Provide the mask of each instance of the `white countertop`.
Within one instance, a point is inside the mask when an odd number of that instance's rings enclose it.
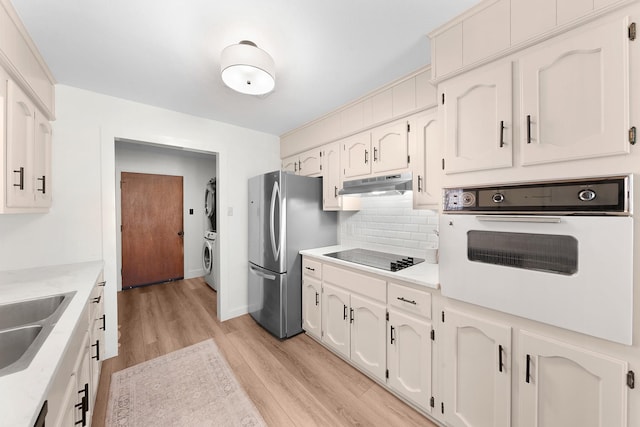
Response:
[[[425,262],[394,272],[388,271],[338,259],[332,257],[324,256],[324,254],[336,252],[345,250],[354,249],[355,247],[340,245],[310,249],[300,251],[300,254],[306,256],[317,259],[323,262],[331,263],[356,269],[369,273],[378,275],[389,279],[401,281],[435,289],[439,289],[439,283],[438,264],[434,264]]]
[[[69,341],[103,267],[103,261],[92,262],[0,272],[0,304],[74,291],[76,293],[29,366],[24,370],[0,377],[0,426],[10,427],[32,427],[48,392],[51,381],[54,377],[59,363],[66,350]]]

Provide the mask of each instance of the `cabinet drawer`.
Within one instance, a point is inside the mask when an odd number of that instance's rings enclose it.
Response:
[[[386,281],[367,275],[325,264],[323,274],[323,283],[329,283],[349,291],[361,294],[381,302],[386,302]]]
[[[399,285],[393,283],[389,283],[388,288],[388,305],[399,308],[404,310],[427,318],[431,318],[431,294],[418,290]]]
[[[302,268],[303,274],[318,279],[322,279],[322,265],[320,262],[309,259],[304,256],[302,264]]]

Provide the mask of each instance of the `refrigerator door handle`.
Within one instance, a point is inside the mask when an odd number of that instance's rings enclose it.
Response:
[[[274,275],[265,273],[258,269],[252,266],[249,267],[249,268],[252,273],[259,277],[268,279],[269,280],[275,280],[276,278],[276,276]]]
[[[275,261],[278,260],[280,255],[281,245],[280,238],[276,244],[275,228],[274,226],[276,220],[280,220],[275,218],[275,214],[276,198],[279,206],[281,198],[280,190],[277,180],[273,186],[271,198],[270,211],[270,231],[271,245]]]

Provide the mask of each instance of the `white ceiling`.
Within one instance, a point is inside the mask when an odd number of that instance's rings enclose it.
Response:
[[[295,128],[429,63],[430,47],[426,34],[480,0],[107,0],[12,0],[27,29],[59,83],[278,135]],[[219,71],[219,57],[223,47],[248,39],[272,55],[276,64],[276,89],[262,98],[239,94],[223,86]]]

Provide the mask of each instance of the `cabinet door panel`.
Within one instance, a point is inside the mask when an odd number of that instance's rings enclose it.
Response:
[[[342,147],[341,158],[341,166],[343,170],[343,174],[346,179],[363,175],[368,175],[371,171],[371,139],[370,132],[365,132],[347,138],[341,142]]]
[[[373,159],[372,170],[374,173],[381,172],[386,172],[401,169],[406,169],[408,166],[408,154],[407,121],[401,121],[389,125],[377,128],[372,131],[372,139]]]
[[[322,164],[321,149],[315,149],[303,153],[299,155],[298,171],[299,175],[308,176],[320,176],[322,172]]]
[[[533,2],[529,0],[511,0],[511,41],[514,45],[518,43],[529,39],[552,29],[556,24],[556,0],[537,0]]]
[[[341,187],[340,178],[340,145],[338,142],[334,142],[325,146],[323,157],[324,166],[323,171],[323,210],[337,210],[341,208],[340,200],[340,196],[338,196],[338,191]]]
[[[625,22],[615,19],[558,41],[551,41],[521,59],[522,126],[522,158],[525,165],[628,153],[629,105],[628,89],[629,85],[628,40],[624,34],[627,18]]]
[[[349,294],[341,289],[324,283],[322,295],[322,341],[337,352],[348,358],[350,353],[350,344],[349,301]]]
[[[626,426],[627,394],[625,380],[628,367],[627,363],[607,356],[527,332],[522,330],[520,344],[523,370],[520,381],[520,412],[523,427],[556,427],[574,425],[590,427]],[[527,355],[529,356],[529,378],[526,377]]]
[[[388,364],[389,374],[388,385],[426,410],[430,412],[429,400],[431,396],[431,369],[432,365],[431,342],[430,336],[431,326],[429,322],[407,315],[392,308],[389,312],[389,334],[393,327],[393,343],[390,342],[392,338],[388,336]]]
[[[285,171],[297,173],[298,171],[298,156],[294,156],[283,159],[282,162],[281,168]]]
[[[363,369],[368,371],[380,379],[384,381],[386,368],[386,345],[385,341],[386,327],[386,306],[370,299],[351,294],[351,307],[353,319],[351,326],[351,360]]]
[[[437,111],[432,111],[410,119],[411,128],[410,133],[410,139],[413,146],[412,155],[413,183],[413,196],[414,208],[427,207],[432,208],[437,207],[440,199],[440,176],[441,168],[440,164],[441,154],[441,133],[437,118]]]
[[[7,111],[7,142],[6,146],[7,164],[6,176],[7,186],[7,207],[31,207],[34,203],[32,180],[33,174],[32,167],[35,107],[26,95],[10,80],[8,84]]]
[[[41,207],[49,207],[51,204],[51,190],[52,186],[51,177],[51,146],[52,136],[51,125],[47,119],[38,113],[35,120],[34,159],[34,173],[35,205]]]
[[[302,307],[303,323],[303,329],[309,334],[319,339],[321,338],[321,308],[320,304],[321,300],[321,284],[319,280],[316,280],[304,275],[303,280],[302,299],[303,303]]]
[[[451,173],[498,168],[512,166],[512,146],[511,142],[512,126],[512,117],[511,62],[503,62],[456,78],[442,84],[442,90],[445,97],[444,111],[445,121],[445,154],[446,158],[445,173]]]
[[[445,313],[445,327],[444,384],[445,406],[450,408],[445,414],[447,422],[454,426],[475,427],[491,426],[498,427],[510,427],[511,391],[511,368],[510,364],[511,328],[503,325],[448,309]]]

